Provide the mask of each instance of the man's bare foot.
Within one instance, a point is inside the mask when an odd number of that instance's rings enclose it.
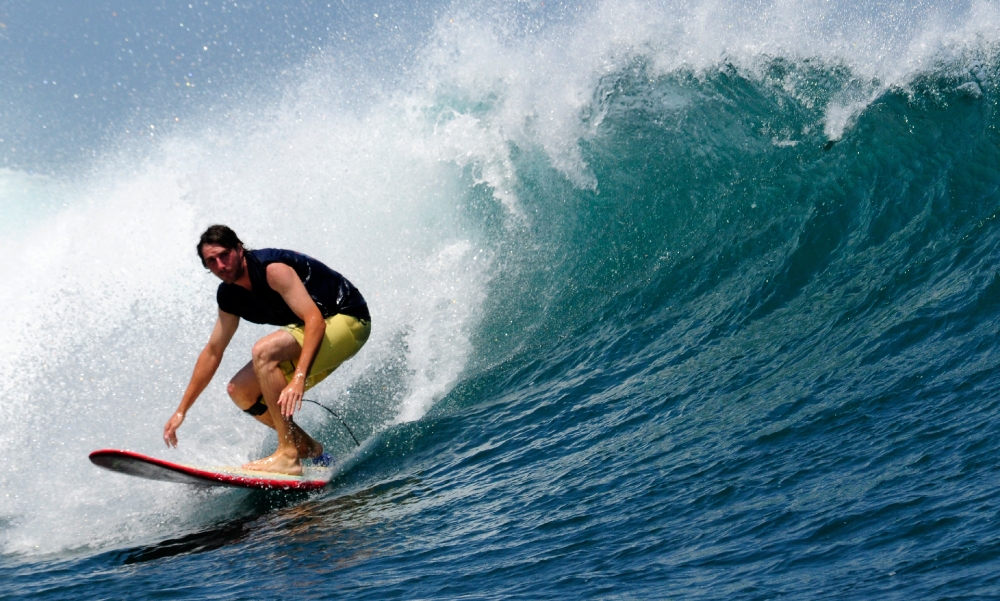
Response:
[[[270,456],[244,464],[242,468],[248,470],[299,476],[303,473],[301,464],[298,457],[291,457],[279,450]]]
[[[324,449],[323,445],[314,439],[292,421],[291,433],[299,459],[309,459],[317,457],[323,453]]]
[[[317,457],[323,453],[324,449],[322,444],[312,439],[309,441],[303,441],[295,446],[300,459],[311,459]]]

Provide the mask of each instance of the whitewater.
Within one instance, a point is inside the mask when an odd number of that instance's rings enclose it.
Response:
[[[803,598],[994,598],[1000,594],[997,461],[1000,444],[1000,112],[1000,6],[993,2],[638,2],[607,0],[583,3],[469,2],[307,8],[294,3],[168,3],[142,14],[83,7],[72,17],[110,25],[69,34],[14,3],[0,7],[0,46],[9,58],[0,89],[0,282],[0,596],[7,598]],[[307,396],[336,410],[362,442],[359,448],[330,414],[308,404],[296,419],[340,459],[332,484],[312,495],[206,489],[140,480],[100,470],[86,460],[92,449],[123,448],[186,463],[241,463],[270,453],[276,439],[229,401],[224,386],[268,328],[242,323],[213,382],[189,413],[173,451],[160,438],[215,320],[216,281],[194,254],[198,235],[211,223],[226,223],[252,248],[286,247],[312,255],[351,279],[369,301],[374,330],[363,350]],[[31,65],[17,28],[81,46],[63,75]],[[121,62],[86,58],[110,44]],[[268,51],[244,49],[259,29]],[[227,60],[192,59],[225,48]]]

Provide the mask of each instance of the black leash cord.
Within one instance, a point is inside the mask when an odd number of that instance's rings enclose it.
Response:
[[[319,402],[307,399],[301,399],[305,402],[309,402],[314,404],[324,409],[340,421],[357,445],[359,447],[361,446],[360,443],[346,423],[342,418],[330,409],[324,405],[320,404]]]

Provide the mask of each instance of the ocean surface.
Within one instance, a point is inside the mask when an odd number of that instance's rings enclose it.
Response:
[[[1000,8],[996,2],[665,1],[332,3],[241,1],[76,3],[0,1],[0,413],[0,597],[7,599],[997,599],[1000,589]],[[227,400],[224,386],[268,328],[245,323],[169,451],[160,438],[215,320],[215,279],[199,265],[194,246],[202,229],[226,222],[252,247],[290,247],[317,257],[353,280],[370,302],[374,334],[362,352],[306,396],[337,410],[361,441],[359,448],[330,414],[306,404],[297,420],[341,459],[331,485],[310,495],[200,488],[141,480],[100,470],[86,459],[95,448],[125,448],[185,463],[238,463],[271,453],[276,439]]]

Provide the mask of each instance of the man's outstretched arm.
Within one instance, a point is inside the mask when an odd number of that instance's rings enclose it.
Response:
[[[220,309],[218,317],[209,340],[197,359],[192,376],[178,408],[165,425],[163,435],[164,440],[169,447],[177,447],[176,431],[184,421],[187,412],[210,382],[214,376],[221,362],[224,352],[236,331],[239,324],[239,317],[225,312]]]

